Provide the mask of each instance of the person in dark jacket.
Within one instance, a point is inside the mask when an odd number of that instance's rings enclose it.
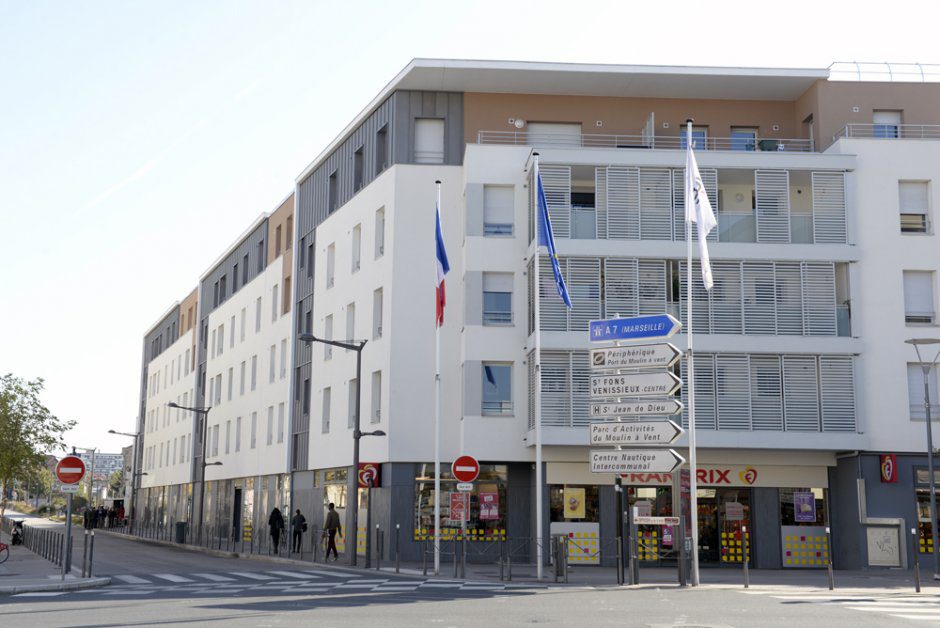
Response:
[[[274,553],[277,554],[281,532],[284,528],[284,522],[283,517],[279,509],[275,507],[272,511],[268,522],[271,536],[273,541]]]
[[[300,510],[298,508],[291,520],[292,546],[294,552],[299,553],[302,545],[302,536],[307,527],[306,521]]]
[[[332,502],[328,504],[328,512],[324,524],[324,528],[328,536],[328,545],[325,559],[329,562],[330,552],[332,552],[334,557],[334,563],[338,558],[338,553],[335,541],[337,533],[342,538],[341,526],[339,516],[335,509],[335,505]]]

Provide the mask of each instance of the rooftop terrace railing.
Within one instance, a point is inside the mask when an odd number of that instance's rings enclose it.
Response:
[[[894,124],[869,124],[853,123],[845,126],[833,136],[833,143],[842,137],[849,138],[876,139],[940,139],[940,125]]]
[[[652,149],[672,149],[683,150],[687,147],[685,138],[677,136],[651,136],[640,134],[554,134],[532,133],[521,131],[485,131],[478,131],[477,143],[545,147]],[[768,139],[741,137],[706,137],[703,146],[699,146],[702,138],[694,138],[696,150],[732,151],[747,152],[815,152],[813,139],[787,138],[778,138]]]

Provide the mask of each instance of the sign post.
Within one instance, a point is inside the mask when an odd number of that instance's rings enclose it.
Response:
[[[71,562],[72,533],[71,535],[73,495],[85,474],[86,468],[82,459],[74,455],[68,455],[59,461],[56,466],[55,471],[58,480],[62,483],[64,492],[68,492],[66,527],[66,535],[63,549],[65,553],[61,577],[64,581],[65,574],[70,572]],[[70,490],[64,490],[67,485]]]

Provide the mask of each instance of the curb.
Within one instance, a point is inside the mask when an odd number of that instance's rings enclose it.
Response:
[[[22,585],[0,586],[0,595],[11,595],[23,593],[38,592],[46,592],[69,591],[87,589],[110,585],[112,579],[108,577],[95,577],[71,581],[42,583]]]

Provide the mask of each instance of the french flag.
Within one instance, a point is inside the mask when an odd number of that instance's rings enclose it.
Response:
[[[436,323],[437,327],[443,326],[444,313],[444,309],[446,301],[445,294],[445,276],[449,271],[449,265],[443,240],[440,217],[439,204],[436,207],[436,317]]]

